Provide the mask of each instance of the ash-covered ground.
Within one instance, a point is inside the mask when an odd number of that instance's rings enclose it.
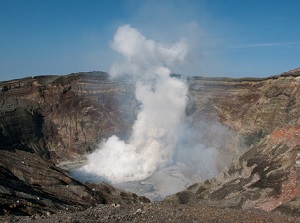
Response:
[[[69,212],[62,212],[48,216],[46,215],[25,216],[21,217],[15,216],[4,216],[0,217],[0,221],[4,223],[13,222],[23,222],[58,223],[72,223],[101,222],[105,223],[120,222],[176,222],[180,223],[184,222],[191,223],[242,223],[283,223],[299,223],[300,219],[295,217],[289,216],[279,213],[271,213],[258,210],[224,209],[209,207],[204,204],[199,204],[178,205],[159,202],[160,203],[138,204],[121,206],[123,205],[100,205],[83,211],[71,213]]]

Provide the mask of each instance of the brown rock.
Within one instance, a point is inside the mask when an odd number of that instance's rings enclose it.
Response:
[[[283,75],[259,80],[204,79],[194,80],[190,85],[190,92],[195,102],[194,111],[191,115],[194,121],[204,117],[209,120],[217,119],[236,133],[244,143],[242,146],[247,152],[240,157],[235,159],[229,167],[219,176],[203,183],[198,183],[181,192],[166,198],[167,202],[183,203],[204,202],[209,205],[221,207],[256,208],[268,211],[277,210],[298,214],[300,209],[299,203],[300,181],[299,162],[300,152],[300,118],[300,78],[295,70],[291,76],[288,72]]]
[[[73,74],[65,76],[42,76],[0,83],[0,145],[2,157],[0,165],[1,169],[1,179],[6,179],[1,184],[2,214],[10,212],[28,214],[39,212],[38,210],[54,212],[56,210],[66,208],[85,208],[96,203],[116,202],[139,202],[144,199],[126,192],[117,192],[108,185],[84,185],[72,179],[54,165],[64,161],[83,160],[86,153],[93,151],[101,140],[115,134],[126,140],[136,115],[138,104],[135,99],[133,83],[127,80],[111,80],[107,74],[99,72]],[[186,190],[166,199],[171,202],[184,203],[202,202],[206,204],[220,207],[257,208],[269,211],[276,210],[299,214],[299,176],[300,88],[300,78],[298,70],[263,79],[246,78],[242,79],[216,78],[189,78],[189,104],[186,110],[188,122],[196,128],[200,127],[202,134],[199,139],[203,145],[218,147],[222,156],[218,157],[219,171],[230,162],[231,166],[218,177],[191,186]],[[22,157],[34,160],[32,164],[27,164]],[[231,163],[231,158],[242,154]],[[93,188],[100,192],[94,194]],[[226,130],[220,132],[220,127]]]

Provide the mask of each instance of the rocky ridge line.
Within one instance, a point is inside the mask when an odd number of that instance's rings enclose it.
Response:
[[[70,178],[65,172],[56,166],[65,161],[82,161],[87,153],[93,151],[101,140],[113,134],[127,139],[139,105],[135,99],[133,83],[127,80],[111,80],[107,74],[99,72],[73,74],[64,76],[40,76],[9,81],[0,83],[0,169],[0,183],[1,214],[15,214],[54,213],[60,210],[81,210],[100,203],[131,203],[148,202],[146,198],[138,197],[134,194],[118,190],[106,184],[98,186],[90,184],[83,184]],[[167,198],[167,202],[180,203],[193,203],[201,202],[210,206],[244,208],[256,208],[269,211],[276,210],[299,215],[299,172],[300,90],[300,73],[297,71],[259,80],[245,79],[189,78],[189,103],[186,110],[188,123],[200,128],[202,133],[199,139],[204,145],[217,147],[221,150],[220,169],[231,162],[232,154],[237,157],[219,177],[195,184],[185,190]],[[231,134],[216,134],[215,123],[221,124]],[[215,144],[217,137],[221,143]]]

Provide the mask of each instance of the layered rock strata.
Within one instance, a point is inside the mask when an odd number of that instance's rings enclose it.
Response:
[[[4,82],[0,83],[0,169],[0,183],[1,213],[11,213],[32,214],[36,212],[54,212],[58,210],[82,208],[98,203],[129,202],[138,202],[147,200],[130,193],[119,191],[108,185],[83,184],[69,177],[67,173],[57,167],[66,162],[83,160],[86,154],[96,149],[100,141],[114,134],[124,139],[128,138],[139,106],[134,93],[134,83],[128,80],[111,80],[107,74],[99,72],[73,74],[64,76],[39,76]],[[167,198],[168,201],[181,203],[202,202],[223,207],[257,208],[269,211],[280,210],[297,214],[299,210],[299,177],[300,91],[300,72],[296,70],[280,75],[263,79],[250,79],[208,78],[194,77],[187,80],[189,87],[189,102],[186,109],[187,121],[191,126],[201,130],[200,142],[208,147],[218,147],[221,154],[219,170],[231,162],[232,157],[236,157],[229,167],[220,176],[204,182],[195,184],[185,190]]]
[[[212,179],[192,185],[187,189],[167,198],[167,202],[183,203],[204,202],[210,205],[224,207],[233,207],[246,209],[251,208],[256,208],[268,211],[277,210],[299,215],[300,211],[300,174],[299,170],[300,160],[300,84],[299,71],[292,71],[282,75],[262,80],[255,80],[229,81],[221,85],[216,81],[210,81],[198,80],[198,82],[208,82],[215,87],[208,87],[208,83],[199,89],[208,95],[206,99],[212,101],[211,106],[208,110],[201,102],[196,110],[200,116],[212,114],[218,118],[225,125],[244,138],[245,153],[233,161],[226,171]],[[211,93],[209,89],[219,89]],[[222,94],[217,92],[222,90]]]

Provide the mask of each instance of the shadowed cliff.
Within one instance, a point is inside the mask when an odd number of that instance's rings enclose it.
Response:
[[[113,200],[127,202],[148,201],[131,193],[125,194],[107,185],[97,189],[95,185],[83,184],[70,178],[65,172],[55,166],[69,162],[85,160],[85,154],[93,151],[101,140],[115,134],[123,139],[128,137],[139,106],[134,94],[134,83],[127,80],[111,80],[107,73],[97,72],[71,74],[64,76],[40,76],[8,81],[0,83],[0,155],[1,181],[0,194],[2,209],[2,214],[7,213],[32,214],[36,212],[56,211],[66,208],[70,209],[83,208],[100,203],[113,203]],[[210,205],[226,207],[257,208],[269,211],[274,209],[299,214],[299,172],[300,96],[300,71],[291,71],[281,75],[260,79],[201,78],[203,77],[188,78],[189,93],[188,98],[189,102],[186,109],[187,119],[192,126],[201,127],[201,142],[208,147],[212,145],[218,140],[224,159],[220,163],[230,164],[227,170],[219,176],[207,181],[195,184],[185,190],[167,198],[169,202],[185,203],[203,201]],[[214,127],[216,123],[232,132],[229,137],[218,135]],[[94,195],[96,189],[99,193]]]

